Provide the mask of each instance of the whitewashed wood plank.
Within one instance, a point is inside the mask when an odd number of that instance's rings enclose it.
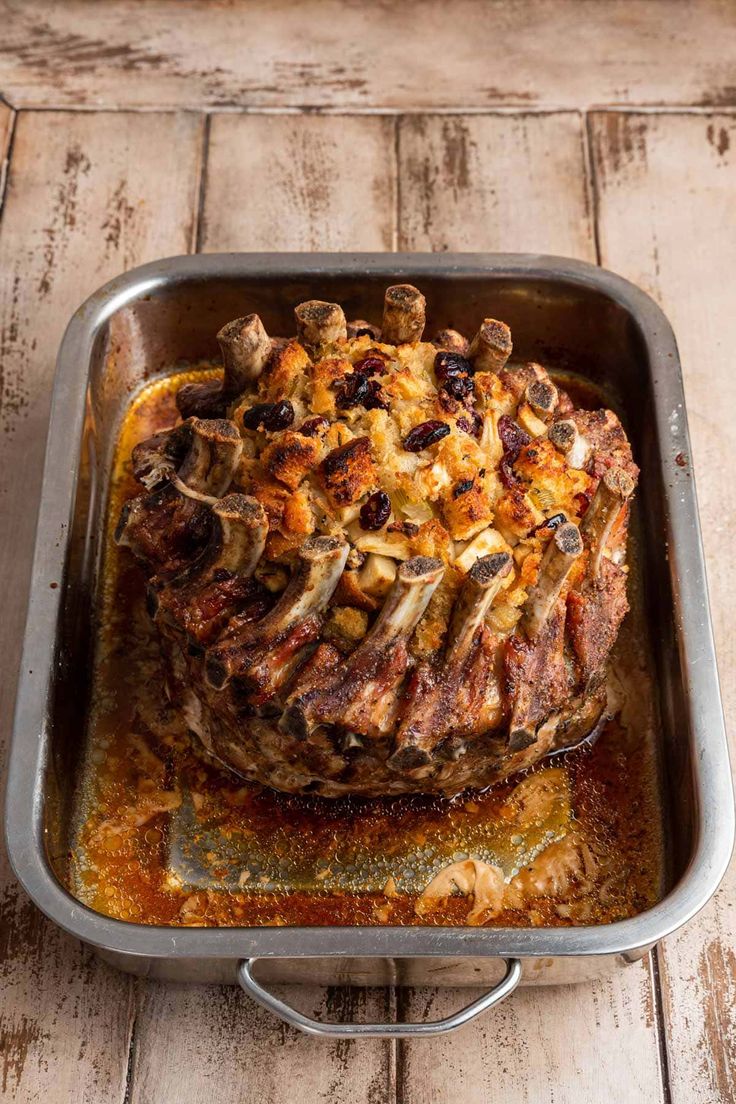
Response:
[[[589,104],[733,104],[736,98],[736,8],[725,0],[499,0],[411,0],[405,3],[360,4],[334,0],[219,0],[192,0],[173,9],[169,0],[147,0],[144,12],[137,0],[65,0],[3,0],[1,6],[0,87],[14,105],[181,106],[297,107],[418,109],[502,106],[585,106]]]
[[[357,1101],[391,1104],[395,1098],[394,1066],[390,1044],[379,1040],[353,1041],[330,1041],[306,1036],[258,1008],[236,987],[169,986],[144,982],[136,1029],[137,1038],[131,1083],[130,1104],[230,1104],[234,1101],[294,1104],[352,1104]],[[379,990],[318,989],[293,986],[281,991],[300,1008],[321,1019],[384,1019],[391,1014],[387,992]]]
[[[42,112],[18,115],[0,234],[0,577],[3,581],[0,651],[5,667],[0,686],[0,729],[3,739],[9,730],[24,614],[52,373],[57,346],[69,315],[96,286],[130,265],[189,249],[193,231],[203,122],[194,116],[143,114],[104,115]],[[92,1103],[123,1100],[133,1007],[130,980],[107,967],[39,915],[17,886],[0,847],[0,1097],[25,1102],[78,1100]]]
[[[599,113],[592,119],[593,155],[597,182],[602,262],[639,284],[660,302],[674,326],[682,360],[724,704],[731,733],[736,725],[736,599],[732,584],[731,542],[736,536],[736,486],[729,469],[731,439],[728,413],[736,403],[736,378],[733,365],[736,324],[733,297],[733,274],[736,269],[736,120],[729,116],[662,115],[652,116]],[[732,868],[715,900],[698,919],[664,942],[661,953],[668,1049],[674,1103],[725,1104],[736,1099],[736,871]]]
[[[393,247],[396,199],[395,183],[394,121],[384,117],[343,117],[323,116],[217,115],[212,119],[200,241],[205,252],[226,249],[290,251],[385,250]]]
[[[648,963],[639,963],[608,979],[562,987],[523,988],[479,1020],[451,1035],[404,1045],[399,1066],[398,1098],[408,1104],[434,1104],[439,1101],[485,1104],[497,1100],[509,1104],[589,1104],[610,1098],[628,1104],[653,1104],[664,1099],[658,1059]],[[416,989],[409,1002],[412,1017],[440,1018],[480,994],[481,990]]]
[[[654,988],[648,964],[638,964],[604,981],[561,988],[520,990],[499,1007],[458,1034],[426,1043],[413,1042],[400,1047],[398,1096],[409,1104],[444,1100],[475,1104],[498,1098],[508,1104],[578,1104],[603,1098],[609,1085],[615,1085],[617,1098],[631,1104],[649,1104],[663,1099],[654,1003]],[[595,261],[595,246],[586,179],[582,119],[575,112],[540,116],[435,117],[402,119],[399,144],[401,214],[399,237],[404,249],[463,249],[552,252]],[[403,996],[406,1018],[439,1018],[468,1002],[468,990],[418,989]]]
[[[398,143],[400,186],[399,247],[410,250],[505,250],[558,253],[595,261],[595,250],[585,170],[583,122],[579,113],[569,112],[545,115],[405,116],[399,120]]]

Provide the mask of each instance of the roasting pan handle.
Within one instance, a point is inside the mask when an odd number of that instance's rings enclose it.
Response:
[[[260,1005],[287,1023],[309,1034],[323,1037],[360,1038],[410,1038],[425,1037],[443,1034],[461,1027],[511,994],[518,985],[522,975],[522,965],[518,958],[505,958],[506,971],[502,980],[482,996],[448,1017],[434,1021],[415,1023],[342,1023],[324,1022],[308,1017],[268,991],[253,977],[252,968],[258,959],[243,959],[238,965],[237,974],[239,984],[248,995]]]

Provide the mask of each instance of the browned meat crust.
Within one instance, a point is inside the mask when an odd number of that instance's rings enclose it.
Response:
[[[254,314],[227,324],[218,336],[223,352],[224,378],[183,387],[177,399],[184,421],[135,447],[132,467],[147,490],[124,507],[115,536],[134,553],[149,574],[149,605],[170,663],[170,693],[209,750],[243,776],[292,792],[387,794],[416,791],[456,792],[493,783],[590,733],[605,707],[605,665],[627,607],[625,558],[630,501],[638,474],[624,430],[613,412],[578,410],[541,364],[513,362],[511,334],[504,322],[485,318],[473,340],[445,330],[432,343],[421,340],[426,302],[418,290],[403,284],[387,291],[383,323],[347,322],[339,305],[312,301],[297,308],[297,340],[270,339]]]

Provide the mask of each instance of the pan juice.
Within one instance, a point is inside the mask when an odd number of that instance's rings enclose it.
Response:
[[[457,892],[436,903],[429,911],[416,907],[423,890],[447,865],[475,860],[499,868],[509,888],[502,904],[483,922],[496,926],[563,926],[616,921],[650,908],[664,893],[663,835],[655,737],[656,719],[648,663],[637,631],[640,583],[634,546],[629,586],[632,609],[624,624],[613,658],[609,697],[612,714],[595,741],[539,763],[532,770],[481,793],[468,792],[453,798],[416,795],[379,799],[348,797],[338,800],[282,794],[242,780],[209,756],[165,694],[165,673],[155,629],[146,611],[143,577],[128,551],[116,548],[112,536],[122,504],[140,490],[132,475],[130,457],[133,444],[174,422],[176,390],[194,373],[179,373],[149,384],[132,401],[118,441],[107,520],[92,698],[81,781],[76,798],[74,845],[68,869],[69,887],[82,902],[109,916],[142,923],[190,926],[405,924],[465,924],[469,910],[468,898]]]

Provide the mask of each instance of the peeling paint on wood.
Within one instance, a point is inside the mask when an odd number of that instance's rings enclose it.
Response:
[[[203,251],[229,249],[277,251],[384,250],[393,248],[396,182],[393,120],[381,117],[215,115],[212,119],[200,241]]]
[[[512,250],[569,255],[595,261],[595,251],[585,174],[583,121],[576,112],[543,115],[435,116],[408,116],[399,120],[398,142],[401,198],[399,248],[411,250]]]
[[[354,1104],[359,1101],[369,1104],[393,1104],[395,1097],[391,1044],[382,1040],[327,1040],[308,1037],[260,1009],[236,987],[168,986],[153,982],[139,982],[138,1040],[131,1079],[130,1104],[210,1104],[234,1101],[266,1101],[270,1104]],[[280,990],[298,1007],[321,1019],[384,1019],[391,1014],[385,990],[331,988],[321,990],[303,985]]]
[[[193,116],[143,114],[111,116],[45,112],[18,116],[4,208],[0,220],[0,506],[4,520],[0,530],[0,576],[3,580],[3,611],[0,640],[6,675],[0,683],[0,733],[9,731],[24,614],[51,383],[57,345],[71,312],[101,283],[130,265],[188,249],[195,215],[202,123]],[[131,980],[109,968],[39,914],[19,888],[0,849],[0,1096],[20,1101],[123,1101],[133,1007]]]
[[[649,291],[662,305],[676,332],[684,372],[692,445],[725,710],[731,732],[736,731],[736,640],[733,633],[736,603],[731,582],[731,559],[723,554],[736,526],[736,489],[724,460],[731,446],[729,427],[722,413],[736,405],[732,350],[736,335],[731,274],[736,266],[736,221],[733,214],[736,183],[736,121],[732,116],[640,115],[612,123],[609,115],[599,114],[592,118],[593,155],[597,182],[601,261]],[[736,1098],[736,927],[732,919],[736,902],[736,871],[732,868],[714,900],[698,918],[665,941],[659,953],[673,1104],[728,1104]],[[622,157],[621,133],[638,135]]]
[[[723,0],[692,0],[672,6],[646,0],[475,0],[358,3],[353,0],[193,0],[178,7],[174,18],[169,0],[148,0],[143,18],[137,0],[69,0],[61,5],[52,0],[1,1],[0,87],[15,106],[209,106],[422,109],[550,106],[700,104],[719,106],[736,104],[736,7]]]
[[[658,1060],[658,1045],[649,1002],[653,984],[645,961],[604,980],[579,985],[523,989],[475,1023],[451,1035],[431,1040],[401,1044],[398,1095],[405,1104],[428,1104],[435,1101],[461,1101],[465,1104],[485,1104],[494,1100],[524,1104],[575,1104],[601,1100],[612,1090],[614,1099],[639,1104],[656,1104],[665,1100]],[[416,990],[399,1008],[411,1018],[444,1017],[481,993],[475,990],[431,990]]]

